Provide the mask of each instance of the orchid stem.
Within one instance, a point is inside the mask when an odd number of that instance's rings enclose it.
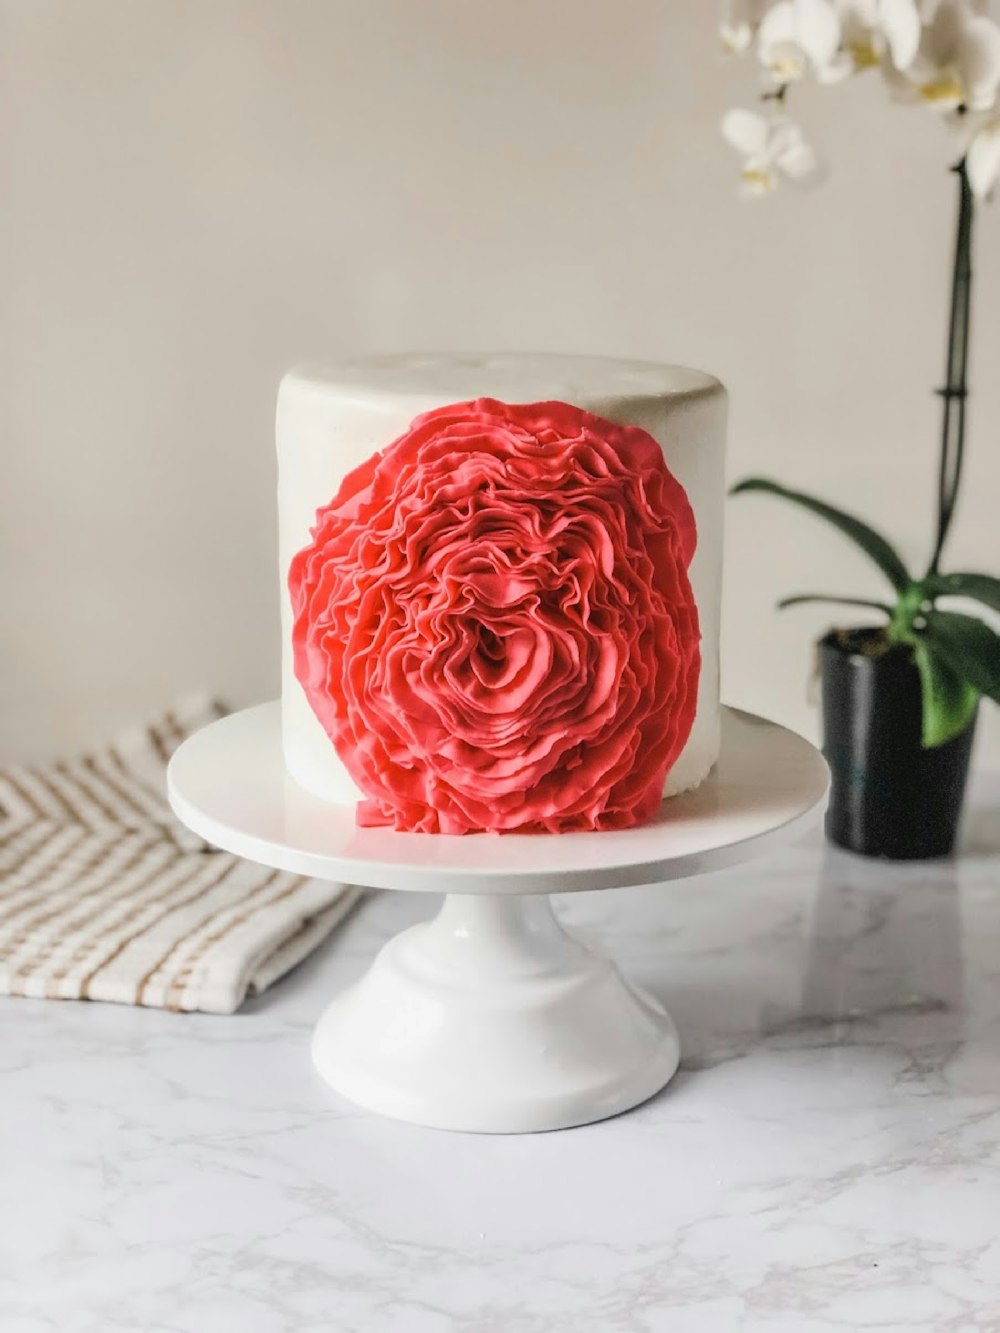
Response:
[[[938,391],[943,400],[942,433],[938,475],[937,528],[934,548],[927,575],[937,574],[941,556],[950,530],[959,494],[963,465],[966,421],[967,379],[972,283],[971,257],[974,202],[964,159],[954,168],[959,178],[959,201],[952,283],[945,386]]]

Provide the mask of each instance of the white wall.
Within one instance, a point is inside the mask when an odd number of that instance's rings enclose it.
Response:
[[[721,111],[750,95],[751,71],[717,56],[713,3],[686,0],[0,0],[0,572],[4,618],[0,687],[0,750],[31,756],[93,740],[188,689],[206,686],[237,704],[275,693],[278,663],[272,444],[275,384],[290,362],[349,350],[512,347],[609,352],[679,360],[716,371],[732,388],[731,477],[764,470],[852,505],[892,531],[909,557],[923,558],[928,540],[952,205],[944,137],[927,114],[888,107],[876,82],[806,93],[798,109],[832,157],[833,177],[823,191],[746,205],[736,198],[734,164],[716,134]],[[827,623],[823,611],[771,612],[775,597],[802,588],[876,593],[878,577],[833,534],[768,500],[731,502],[725,619],[725,697],[814,733],[806,687],[811,637]],[[1000,336],[1000,204],[980,217],[972,454],[951,567],[997,568],[1000,483]],[[988,717],[979,762],[1000,762],[1000,727]]]

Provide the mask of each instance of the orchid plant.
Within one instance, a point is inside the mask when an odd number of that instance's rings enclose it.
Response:
[[[909,649],[922,679],[924,747],[934,747],[954,738],[970,724],[981,695],[1000,702],[1000,636],[980,617],[938,607],[939,599],[963,597],[1000,613],[1000,579],[983,573],[943,572],[940,565],[958,501],[964,457],[972,274],[971,259],[973,221],[977,204],[991,195],[1000,177],[1000,26],[982,0],[728,0],[721,25],[722,42],[731,54],[756,57],[762,78],[761,110],[733,109],[722,120],[722,135],[741,156],[743,192],[754,197],[770,193],[781,181],[806,185],[822,177],[820,156],[786,112],[790,91],[806,77],[832,86],[858,75],[881,76],[890,98],[936,111],[954,133],[958,202],[945,386],[941,389],[943,416],[938,474],[936,531],[930,558],[922,574],[909,570],[892,544],[862,520],[812,496],[764,478],[747,478],[732,493],[767,492],[803,507],[835,526],[873,560],[890,585],[892,595],[884,601],[811,593],[783,598],[780,607],[819,601],[879,610],[886,618],[873,650]]]

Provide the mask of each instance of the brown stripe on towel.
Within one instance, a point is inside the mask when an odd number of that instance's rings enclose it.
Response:
[[[111,953],[82,979],[80,988],[82,998],[88,998],[93,981],[103,971],[138,938],[155,927],[174,912],[211,893],[240,866],[239,860],[235,858],[219,872],[216,859],[203,861],[204,869],[196,878],[189,892],[180,897],[161,894],[156,901],[146,906],[159,906],[166,900],[166,908],[156,914],[151,921],[146,921],[117,943]],[[138,980],[134,1003],[139,1005],[144,1004],[144,990],[149,971]],[[217,871],[206,883],[205,873],[209,871]],[[136,912],[130,919],[132,925],[140,913]]]
[[[285,899],[298,890],[302,882],[301,877],[296,876],[273,897],[262,904],[258,901],[260,894],[285,872],[276,871],[248,897],[244,910],[226,924],[219,927],[201,941],[192,955],[166,986],[165,1007],[173,1009],[178,1007],[177,1001],[183,994],[196,966],[208,950],[219,943],[253,916],[261,905],[271,906]]]
[[[153,857],[143,856],[123,867],[115,882],[115,891],[107,896],[100,913],[92,918],[93,930],[82,936],[71,953],[55,972],[47,974],[48,985],[61,982],[99,946],[101,941],[131,921],[144,904],[148,908],[174,890],[170,877],[170,871],[187,872],[183,854],[169,844],[161,841],[147,846],[147,853],[154,853]],[[110,920],[105,919],[102,913],[115,906],[126,909]],[[157,886],[159,892],[151,899],[146,896],[151,886]],[[160,883],[165,877],[169,882],[164,889]],[[138,880],[131,877],[133,872],[140,872]]]
[[[169,949],[164,952],[153,967],[147,970],[137,986],[135,1003],[144,1004],[145,995],[155,975],[165,967],[169,959],[202,928],[203,922],[199,922],[197,927],[189,931],[180,939],[174,942]],[[276,879],[282,872],[273,870],[251,892],[251,898],[264,889]],[[240,863],[234,859],[229,871],[237,868]],[[220,880],[226,876],[221,875]],[[163,1007],[171,1007],[167,1004]]]
[[[51,953],[51,941],[38,936],[39,929],[61,918],[61,934],[64,939],[94,918],[94,902],[113,885],[121,883],[116,877],[128,875],[153,851],[160,847],[157,840],[137,835],[138,845],[132,848],[123,865],[116,864],[116,852],[124,852],[129,846],[129,842],[113,841],[95,834],[98,847],[88,860],[84,869],[77,871],[74,880],[85,885],[92,875],[99,872],[97,883],[84,888],[68,902],[63,898],[21,927],[19,935],[9,939],[5,950],[14,955],[17,965],[10,974],[11,994],[22,993],[21,986],[42,958]],[[32,944],[35,951],[20,958],[21,945]],[[83,903],[90,904],[83,912],[73,912]]]

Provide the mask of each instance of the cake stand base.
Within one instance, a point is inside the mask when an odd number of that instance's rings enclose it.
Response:
[[[769,849],[820,816],[829,778],[822,758],[808,742],[767,721],[731,709],[723,709],[720,757],[714,771],[696,790],[666,800],[653,820],[639,828],[599,833],[445,836],[356,827],[353,808],[333,806],[301,789],[287,774],[282,753],[279,705],[267,704],[224,718],[188,739],[172,757],[166,781],[175,814],[207,841],[239,855],[293,873],[381,889],[444,892],[444,908],[433,921],[413,927],[386,945],[364,978],[333,1002],[319,1022],[313,1042],[314,1061],[325,1081],[355,1103],[403,1120],[449,1129],[489,1132],[549,1130],[599,1120],[638,1104],[664,1086],[678,1066],[678,1038],[672,1022],[659,1003],[625,980],[599,948],[561,928],[552,911],[549,894],[659,883],[736,865]]]
[[[387,1115],[437,1128],[486,1132],[520,1132],[566,1128],[617,1114],[650,1097],[669,1080],[678,1066],[679,1042],[673,1022],[657,1001],[627,983],[600,950],[567,932],[556,919],[548,896],[489,897],[451,893],[435,919],[412,927],[387,943],[361,981],[335,999],[318,1023],[312,1046],[315,1065],[329,1084],[352,1101]]]

